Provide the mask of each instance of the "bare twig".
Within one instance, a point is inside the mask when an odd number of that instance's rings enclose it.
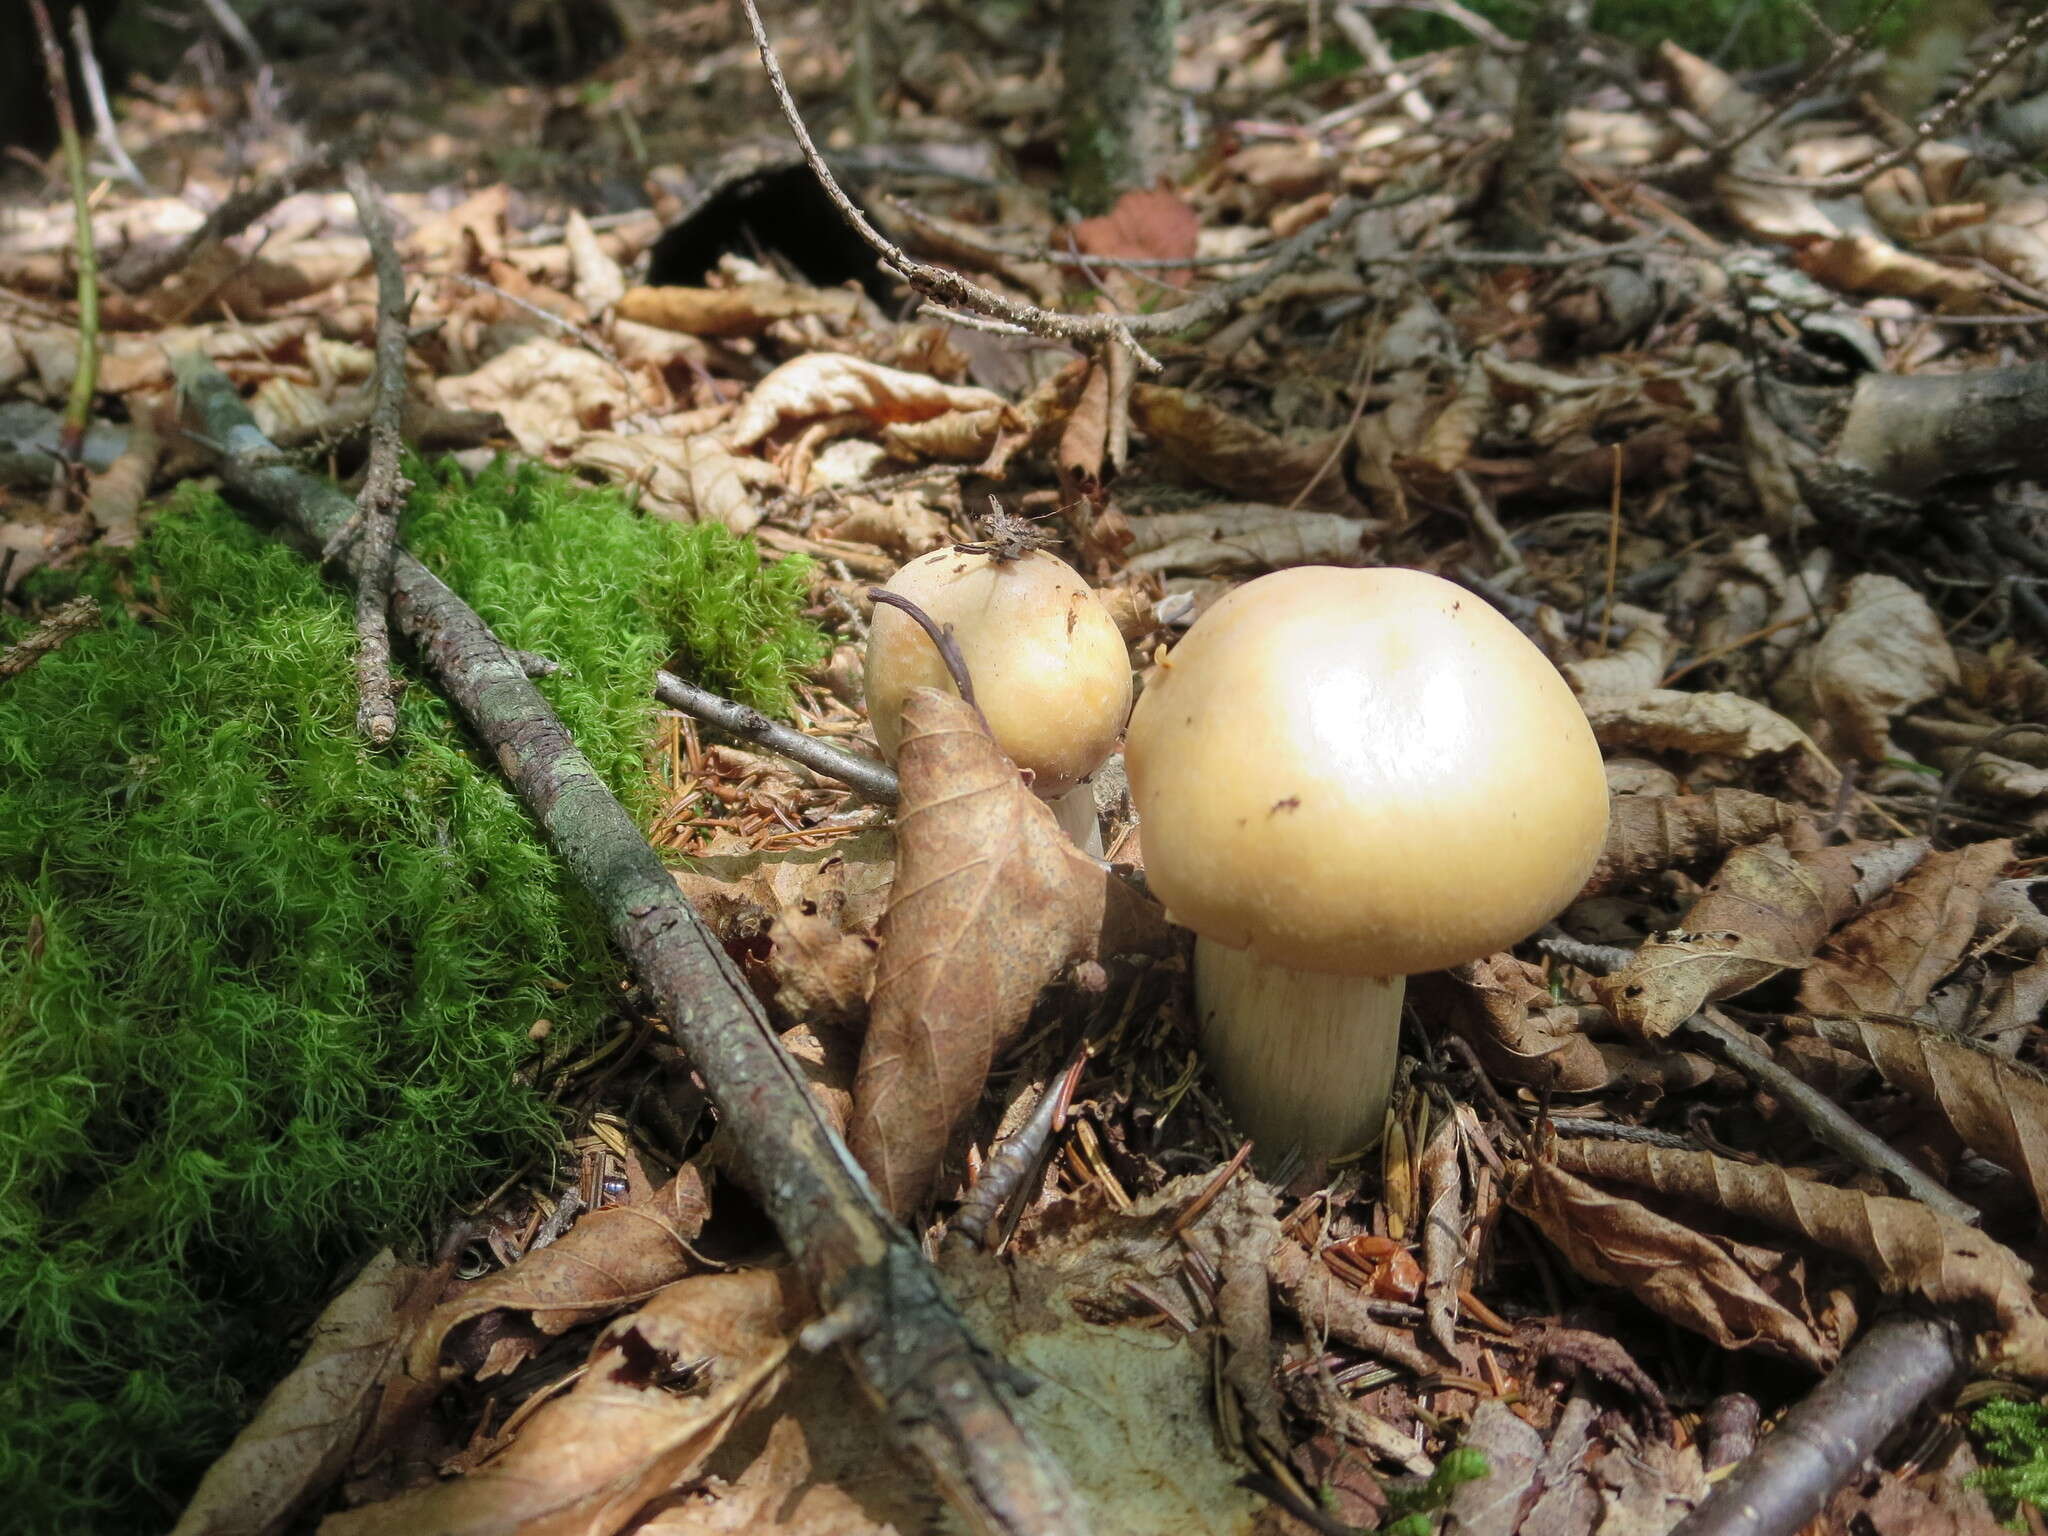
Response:
[[[1065,1116],[1090,1053],[1084,1045],[1056,1080],[1048,1084],[1030,1115],[991,1153],[946,1230],[945,1242],[950,1246],[1001,1246],[987,1243],[987,1230],[1007,1205],[1012,1217],[1004,1225],[1006,1236],[1040,1178],[1052,1149],[1054,1134],[1063,1127]]]
[[[590,899],[717,1104],[740,1166],[825,1315],[803,1333],[808,1347],[839,1343],[899,1445],[924,1462],[980,1529],[1010,1536],[1083,1536],[1091,1524],[1066,1474],[1016,1415],[1013,1374],[974,1338],[910,1235],[887,1216],[839,1137],[830,1129],[744,978],[524,673],[477,615],[417,560],[401,550],[395,561],[391,617],[497,761]],[[177,360],[184,397],[206,439],[224,446],[221,477],[228,494],[277,516],[318,547],[349,517],[353,504],[330,484],[280,464],[229,382],[202,357]]]
[[[1818,1514],[1831,1496],[1923,1402],[1946,1389],[1963,1370],[1966,1356],[1959,1328],[1947,1318],[1893,1317],[1873,1325],[1842,1358],[1827,1379],[1788,1413],[1757,1449],[1712,1489],[1707,1498],[1674,1527],[1671,1536],[1789,1536]]]
[[[1897,0],[1881,0],[1851,33],[1832,37],[1829,53],[1810,73],[1756,120],[1730,137],[1708,147],[1710,155],[1724,160],[1757,136],[1778,122],[1800,102],[1809,98],[1867,44],[1881,21],[1897,5]]]
[[[1980,1213],[1948,1191],[1923,1170],[1847,1114],[1837,1103],[1767,1056],[1751,1048],[1707,1014],[1696,1014],[1679,1026],[1680,1033],[1792,1110],[1818,1139],[1862,1167],[1880,1174],[1940,1215],[1973,1227],[1981,1221]]]
[[[145,193],[153,191],[146,179],[130,158],[119,138],[100,65],[93,45],[89,17],[82,7],[71,12],[71,36],[95,124],[97,139],[120,174]]]
[[[410,308],[403,272],[384,205],[360,162],[351,160],[344,169],[345,180],[372,252],[378,287],[375,362],[375,402],[370,419],[369,460],[355,515],[330,539],[322,559],[333,559],[342,547],[357,542],[355,613],[357,632],[358,731],[374,746],[387,745],[397,730],[387,611],[399,511],[412,486],[401,470],[401,425],[406,393],[406,337]]]
[[[97,625],[100,618],[100,606],[94,598],[84,595],[64,604],[28,634],[0,653],[0,681],[23,674],[75,636]]]
[[[97,389],[99,354],[99,283],[83,148],[78,134],[61,43],[43,0],[30,0],[43,58],[47,84],[59,126],[63,156],[72,195],[76,230],[77,361],[59,439],[60,455],[68,466],[78,462]]]
[[[1884,154],[1848,170],[1823,177],[1792,177],[1751,169],[1735,168],[1730,173],[1742,181],[1761,185],[1787,187],[1825,194],[1855,191],[1883,173],[1911,161],[1923,145],[1948,128],[1962,112],[2006,66],[2048,28],[2048,8],[2042,8],[2026,19],[1984,65],[1946,102],[1917,122],[1907,140]]]
[[[752,742],[843,783],[867,799],[880,803],[893,803],[899,798],[898,777],[885,764],[846,752],[775,721],[756,710],[721,697],[663,670],[656,673],[655,695],[661,702],[736,736]]]
[[[261,69],[266,63],[262,50],[239,15],[226,0],[200,0],[203,7],[230,40],[252,68]]]
[[[133,293],[151,287],[182,267],[196,251],[209,242],[230,239],[295,192],[328,176],[347,159],[354,158],[360,146],[350,138],[317,149],[274,176],[228,197],[200,226],[168,248],[153,251],[138,250],[114,265],[108,276],[116,286]]]
[[[808,165],[843,218],[878,252],[884,266],[899,276],[949,320],[983,329],[1008,329],[1072,344],[1112,339],[1124,345],[1147,371],[1160,371],[1160,362],[1136,340],[1140,336],[1170,335],[1216,318],[1299,262],[1332,234],[1349,223],[1366,206],[1350,196],[1339,197],[1326,216],[1280,243],[1273,258],[1256,272],[1208,291],[1180,306],[1148,315],[1104,313],[1083,316],[1052,311],[1001,296],[952,271],[915,260],[880,233],[841,188],[816,147],[792,98],[754,0],[742,0],[770,85]]]
[[[867,595],[873,602],[896,608],[906,614],[923,629],[939,652],[962,700],[978,709],[973,692],[971,675],[953,637],[947,628],[939,624],[914,602],[900,594],[881,588],[871,588]]]

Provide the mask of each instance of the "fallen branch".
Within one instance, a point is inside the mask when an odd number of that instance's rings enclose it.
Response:
[[[714,1099],[752,1189],[825,1314],[803,1332],[806,1348],[842,1345],[850,1367],[879,1405],[893,1439],[928,1465],[940,1486],[982,1530],[1018,1536],[1080,1536],[1089,1520],[1065,1473],[1016,1417],[1014,1374],[974,1338],[911,1236],[882,1212],[864,1175],[826,1122],[754,995],[618,801],[605,787],[518,663],[469,607],[416,559],[401,550],[394,561],[391,615],[423,664],[488,748],[608,927]],[[352,513],[350,500],[327,482],[282,465],[229,382],[203,358],[186,357],[177,366],[188,409],[221,453],[221,482],[228,495],[283,521],[317,549]],[[357,543],[344,556],[353,575],[365,552]]]
[[[663,670],[656,673],[655,697],[671,707],[843,783],[869,800],[890,805],[899,798],[897,775],[883,763],[846,752],[775,721],[760,712],[716,695]]]
[[[25,673],[76,635],[95,626],[100,618],[100,605],[92,597],[78,597],[63,605],[23,638],[0,652],[0,681]]]
[[[1894,1317],[1877,1323],[1846,1353],[1826,1380],[1787,1414],[1755,1451],[1714,1487],[1705,1500],[1674,1527],[1670,1536],[1788,1536],[1819,1514],[1834,1491],[1927,1399],[1946,1388],[1962,1370],[1965,1357],[1961,1334],[1951,1321],[1936,1318]]]

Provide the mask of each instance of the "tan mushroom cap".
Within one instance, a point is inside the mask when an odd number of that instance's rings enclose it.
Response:
[[[1492,606],[1443,579],[1410,570],[1298,567],[1251,581],[1199,618],[1139,699],[1126,740],[1126,763],[1140,824],[1147,879],[1174,919],[1204,936],[1286,968],[1340,975],[1412,975],[1475,959],[1524,938],[1563,909],[1579,891],[1603,845],[1609,806],[1600,753],[1580,706],[1553,665]]]
[[[994,738],[1015,763],[1035,775],[1033,788],[1044,799],[1065,793],[1095,771],[1114,749],[1131,708],[1131,669],[1124,641],[1100,599],[1079,573],[1047,551],[1033,551],[1012,562],[946,547],[909,562],[885,585],[952,630]],[[865,674],[866,700],[878,743],[891,762],[897,754],[903,700],[913,686],[955,690],[930,638],[904,613],[878,604],[869,637]]]

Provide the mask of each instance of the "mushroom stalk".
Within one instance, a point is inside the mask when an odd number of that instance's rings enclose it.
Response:
[[[1235,1122],[1269,1156],[1296,1146],[1311,1163],[1367,1148],[1381,1137],[1396,1069],[1405,977],[1343,976],[1292,970],[1198,935],[1195,947],[1195,991],[1201,1046]]]
[[[1062,829],[1083,852],[1097,858],[1102,857],[1104,850],[1093,784],[1085,781],[1049,802]]]

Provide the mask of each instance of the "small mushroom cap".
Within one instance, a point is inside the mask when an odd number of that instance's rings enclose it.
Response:
[[[951,630],[994,738],[1018,767],[1034,773],[1033,790],[1044,798],[1055,798],[1084,780],[1112,753],[1131,708],[1131,669],[1125,643],[1100,599],[1079,574],[1048,551],[1032,551],[1011,562],[948,547],[905,564],[886,585]],[[884,756],[896,760],[902,703],[911,688],[923,685],[955,692],[938,649],[907,614],[878,604],[873,619],[866,658],[865,687],[870,718]]]
[[[1411,570],[1301,567],[1263,576],[1228,595],[1197,621],[1139,698],[1126,741],[1126,763],[1140,824],[1147,879],[1175,920],[1209,938],[1294,970],[1384,977],[1425,972],[1484,956],[1523,938],[1563,909],[1579,891],[1603,846],[1609,804],[1599,749],[1568,685],[1537,648],[1483,600],[1440,578]]]

